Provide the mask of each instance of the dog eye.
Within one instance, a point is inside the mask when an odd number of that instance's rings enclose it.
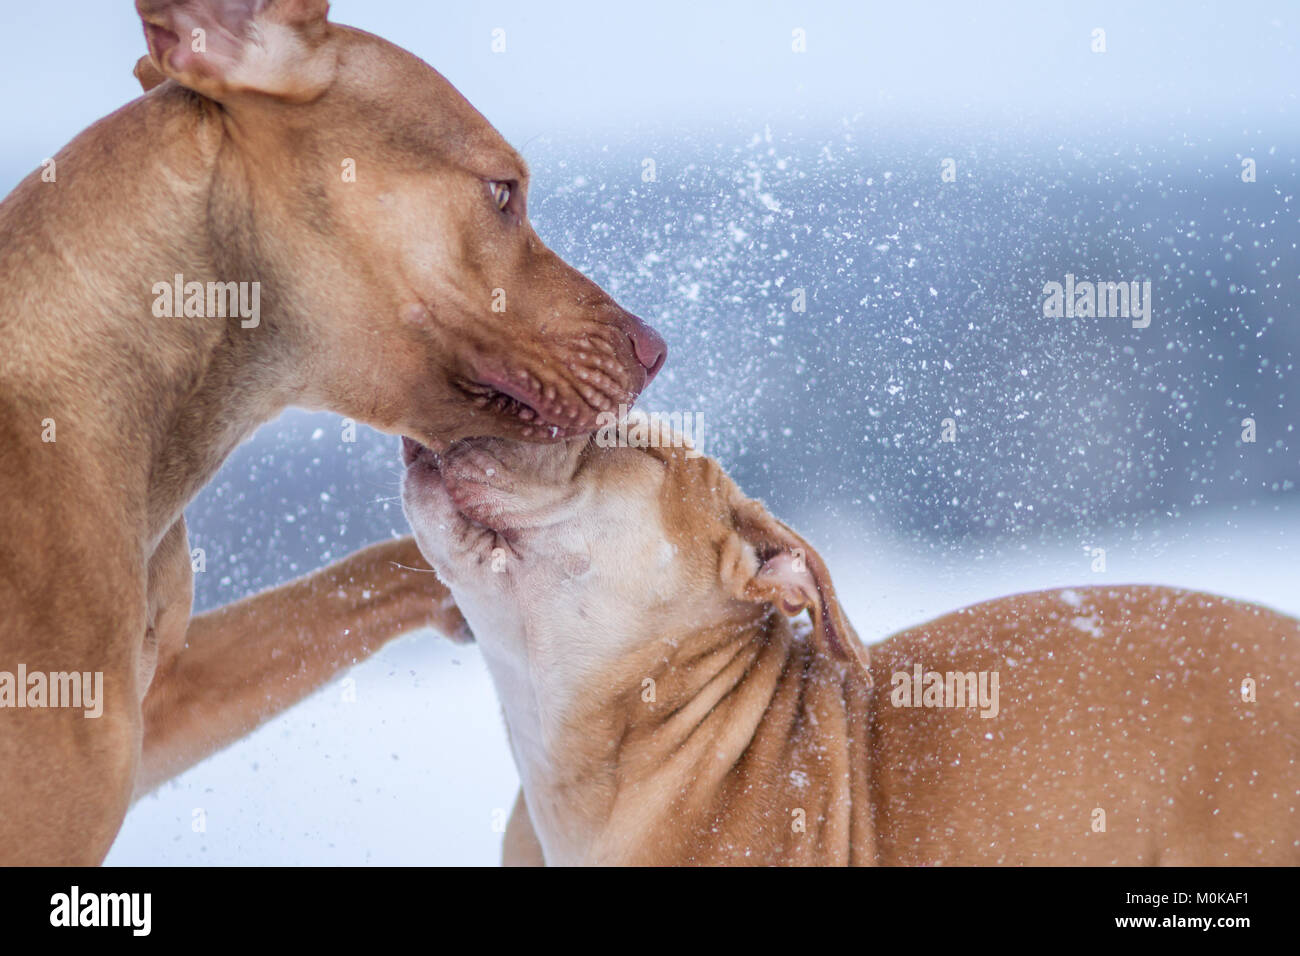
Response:
[[[505,211],[509,202],[511,195],[511,187],[509,183],[496,181],[489,181],[487,184],[489,191],[495,204],[500,211]]]

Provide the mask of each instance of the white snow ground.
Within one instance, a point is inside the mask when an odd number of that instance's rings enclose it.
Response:
[[[350,864],[495,864],[499,858],[501,827],[518,787],[493,689],[477,649],[450,645],[427,632],[406,637],[352,670],[356,701],[346,702],[341,679],[231,748],[200,765],[136,804],[107,860],[109,865]],[[1132,532],[1066,546],[970,554],[925,552],[895,542],[881,545],[868,527],[819,526],[815,516],[793,522],[824,551],[853,623],[868,642],[965,604],[1016,591],[1054,586],[1130,582],[1164,583],[1192,587],[1256,601],[1300,616],[1300,509],[1279,510],[1267,505],[1244,511],[1204,513],[1170,520],[1137,536]],[[1107,572],[1094,573],[1084,545],[1107,548]]]

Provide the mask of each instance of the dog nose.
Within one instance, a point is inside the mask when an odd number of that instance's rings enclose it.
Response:
[[[658,333],[635,316],[628,314],[629,321],[625,330],[633,346],[636,358],[646,371],[645,386],[649,385],[662,367],[666,359],[667,351],[666,343]]]

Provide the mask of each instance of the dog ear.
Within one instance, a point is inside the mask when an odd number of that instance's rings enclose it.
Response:
[[[335,60],[326,43],[328,0],[136,0],[153,67],[161,74],[219,102],[239,92],[257,92],[294,101],[306,101],[323,92],[334,76]]]
[[[139,82],[144,92],[148,92],[165,81],[167,77],[154,66],[150,57],[147,55],[140,58],[133,70],[133,74]]]
[[[858,662],[870,680],[867,653],[839,604],[829,573],[821,556],[798,534],[771,515],[760,501],[742,498],[733,502],[732,515],[737,537],[753,549],[749,563],[752,573],[741,575],[739,598],[770,603],[791,618],[808,609],[813,625],[813,639],[820,650],[838,659]]]

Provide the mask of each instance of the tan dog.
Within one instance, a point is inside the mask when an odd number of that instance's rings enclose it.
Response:
[[[238,616],[205,617],[188,629],[190,557],[181,510],[241,440],[288,405],[324,408],[434,446],[471,434],[546,440],[591,430],[598,414],[633,399],[664,359],[660,339],[542,244],[527,221],[527,172],[521,159],[444,78],[413,56],[374,36],[326,22],[326,0],[138,0],[150,56],[137,73],[151,92],[86,130],[0,204],[0,445],[5,450],[0,486],[0,672],[102,673],[104,709],[98,720],[61,706],[0,707],[0,863],[88,863],[103,859],[133,794],[232,737],[391,630],[429,620],[428,611],[387,620],[353,605],[327,632],[370,622],[379,629],[306,652],[323,634],[296,631],[315,609],[292,604],[306,592],[290,588],[249,613],[269,626],[247,632]],[[342,568],[343,579],[373,577],[413,549],[399,542]],[[309,661],[288,689],[281,682],[295,660]]]
[[[441,456],[408,445],[404,503],[422,550],[448,584],[482,646],[505,712],[524,791],[504,840],[506,862],[626,864],[1279,864],[1300,862],[1300,623],[1258,606],[1162,587],[1093,588],[1018,595],[970,607],[886,640],[868,656],[840,609],[823,561],[806,542],[741,493],[715,462],[676,450],[605,448],[581,439],[546,448],[489,440],[460,444]],[[812,626],[792,626],[788,617],[807,609]]]

